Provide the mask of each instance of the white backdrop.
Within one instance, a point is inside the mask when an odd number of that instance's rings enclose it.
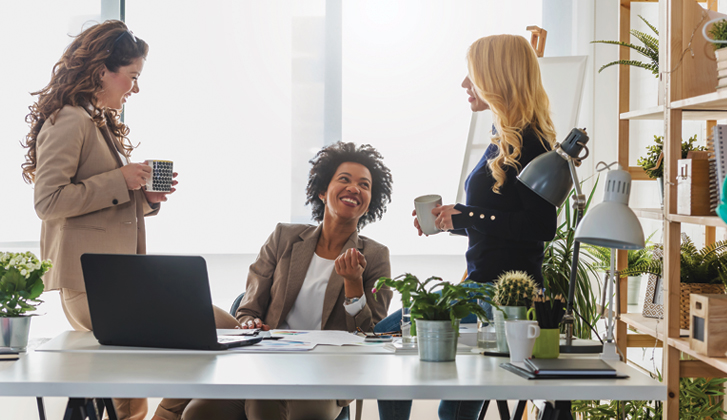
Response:
[[[160,216],[149,219],[148,239],[150,253],[256,253],[277,222],[291,219],[291,178],[308,176],[291,172],[291,163],[310,160],[314,150],[307,150],[305,155],[291,155],[292,19],[325,14],[324,0],[259,2],[223,0],[174,2],[126,0],[126,19],[133,31],[151,44],[150,54],[140,81],[141,93],[130,98],[125,115],[133,143],[141,143],[133,159],[173,159],[180,174],[179,191],[164,205]],[[448,2],[411,0],[395,1],[343,2],[343,140],[371,143],[383,153],[394,177],[394,200],[383,220],[366,228],[363,233],[389,246],[394,254],[462,254],[467,246],[463,239],[439,235],[428,239],[415,237],[411,216],[413,198],[424,193],[439,193],[450,203],[455,198],[470,116],[466,94],[459,85],[466,74],[465,54],[470,43],[479,37],[500,32],[529,36],[524,27],[541,24],[541,0]],[[24,152],[17,143],[28,131],[23,119],[31,100],[27,93],[45,86],[51,68],[69,41],[66,34],[79,32],[82,23],[99,15],[98,1],[76,1],[49,9],[52,0],[31,0],[15,5],[11,13],[0,12],[0,47],[4,57],[13,57],[14,66],[1,66],[0,75],[6,82],[0,105],[0,179],[14,205],[2,207],[2,219],[13,223],[0,223],[0,242],[38,241],[40,224],[32,210],[32,189],[21,182],[19,166]],[[310,104],[312,115],[317,115],[318,103]]]

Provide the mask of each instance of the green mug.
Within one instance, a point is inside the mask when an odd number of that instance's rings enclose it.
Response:
[[[540,329],[540,336],[536,338],[533,350],[533,357],[541,359],[553,359],[559,357],[560,333],[560,330],[556,328],[557,329]],[[536,318],[535,309],[532,308],[527,311],[527,320],[533,320]]]

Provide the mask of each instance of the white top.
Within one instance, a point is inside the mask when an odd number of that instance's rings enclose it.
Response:
[[[303,283],[295,302],[286,319],[276,328],[281,329],[306,330],[321,330],[321,325],[324,299],[327,286],[335,265],[335,260],[325,259],[314,253]],[[349,305],[344,305],[346,312],[353,316],[362,310],[366,302],[364,294],[359,301]]]

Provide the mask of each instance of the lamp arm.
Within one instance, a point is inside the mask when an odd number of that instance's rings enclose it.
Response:
[[[572,263],[570,276],[566,310],[563,321],[566,326],[566,345],[571,347],[573,338],[573,333],[575,318],[573,314],[573,310],[575,293],[577,278],[580,249],[580,242],[576,240],[574,243]],[[583,217],[585,206],[585,197],[582,192],[575,165],[572,159],[567,159],[575,191],[574,198],[574,207],[576,219],[575,228],[576,230]]]

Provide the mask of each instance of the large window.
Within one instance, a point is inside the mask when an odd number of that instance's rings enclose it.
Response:
[[[459,86],[466,73],[465,53],[476,38],[497,33],[528,35],[524,27],[541,22],[541,0],[510,2],[471,0],[452,2],[412,0],[404,1],[253,1],[223,0],[170,2],[126,0],[126,21],[134,32],[150,44],[150,52],[140,82],[141,93],[130,98],[125,112],[133,144],[140,143],[132,158],[137,161],[149,158],[174,160],[180,183],[178,190],[163,207],[161,214],[147,221],[150,253],[256,253],[276,223],[309,221],[304,194],[309,160],[323,144],[337,139],[372,144],[383,153],[394,177],[394,199],[382,221],[366,227],[363,233],[389,246],[393,254],[462,254],[466,246],[465,240],[439,235],[426,239],[416,237],[411,219],[412,199],[421,194],[440,193],[448,203],[455,200],[470,116],[466,95]],[[4,186],[3,219],[14,223],[0,223],[0,242],[39,240],[39,223],[32,207],[32,189],[21,182],[19,166],[24,152],[18,144],[28,130],[23,118],[32,99],[27,93],[46,85],[51,67],[70,40],[65,34],[77,34],[86,22],[100,20],[102,5],[114,2],[96,0],[64,2],[47,0],[3,5],[0,21],[3,56],[14,58],[0,70],[6,82],[0,108],[0,123],[4,140],[0,146],[0,169]]]

